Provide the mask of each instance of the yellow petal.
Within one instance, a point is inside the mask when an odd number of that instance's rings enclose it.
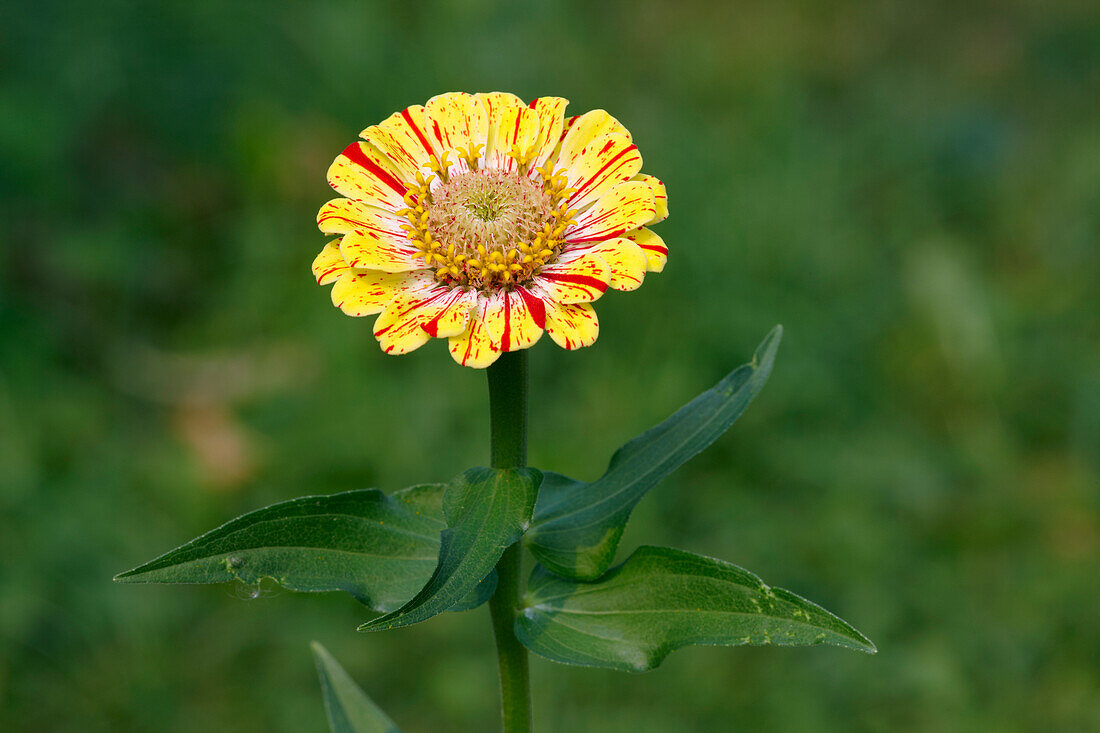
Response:
[[[532,175],[539,175],[534,168],[542,166],[554,153],[561,140],[564,126],[564,112],[569,101],[559,97],[541,97],[533,100],[529,106],[536,111],[539,119],[539,132],[534,147],[534,156],[530,165]]]
[[[391,354],[403,354],[415,350],[433,337],[447,337],[459,334],[466,330],[471,308],[475,305],[477,295],[475,291],[449,287],[434,282],[430,275],[426,275],[427,279],[419,278],[415,286],[406,288],[395,294],[375,322],[374,333],[384,351]]]
[[[460,92],[452,92],[434,97],[426,104],[425,123],[429,137],[438,154],[461,147],[469,152],[474,144],[485,145],[488,137],[489,120],[488,112],[482,99],[474,95]]]
[[[508,171],[516,170],[516,162],[511,153],[516,146],[521,153],[528,154],[536,143],[539,132],[539,116],[537,112],[523,104],[519,98],[509,94],[494,92],[480,96],[488,109],[489,121],[485,167]]]
[[[656,212],[653,194],[649,186],[643,181],[627,181],[614,186],[590,208],[576,216],[576,224],[566,231],[565,238],[568,243],[589,243],[622,236],[629,231],[640,227],[652,220]]]
[[[589,346],[596,341],[599,333],[599,324],[595,311],[590,304],[584,303],[568,305],[546,302],[546,332],[559,346],[568,350]]]
[[[609,287],[622,291],[631,291],[641,286],[647,269],[647,253],[635,242],[626,238],[616,238],[603,241],[591,247],[589,251],[600,256],[609,268]]]
[[[405,207],[403,198],[408,189],[394,165],[386,156],[371,144],[357,142],[350,145],[335,159],[328,172],[328,181],[331,187],[344,196],[393,211]]]
[[[613,133],[596,138],[583,148],[575,159],[570,161],[560,160],[559,164],[564,170],[569,182],[569,187],[577,189],[568,200],[569,208],[582,209],[590,205],[609,191],[613,186],[631,179],[642,169],[642,158],[637,148],[625,134]]]
[[[357,271],[347,270],[339,279],[333,287],[331,292],[333,304],[349,316],[367,316],[381,312],[387,304],[410,278],[404,274],[395,274],[376,271]]]
[[[567,131],[561,143],[560,151],[555,164],[555,169],[570,166],[587,144],[596,138],[608,134],[616,133],[624,135],[629,139],[630,133],[619,121],[603,110],[592,110],[577,117],[567,121]]]
[[[498,291],[489,297],[485,310],[484,323],[491,343],[498,345],[501,352],[506,352],[528,348],[538,341],[542,334],[545,322],[545,308],[541,299],[525,288],[517,288],[513,291]]]
[[[655,177],[647,174],[640,174],[632,179],[633,180],[646,182],[650,187],[654,195],[656,214],[653,220],[647,223],[650,224],[658,223],[668,218],[669,213],[668,208],[668,198],[666,188],[663,182]]]
[[[532,288],[536,294],[546,299],[565,304],[595,301],[607,290],[610,277],[609,265],[589,247],[566,252],[556,261],[542,269],[534,279]]]
[[[406,218],[398,216],[390,211],[359,201],[343,198],[336,198],[323,205],[317,215],[318,226],[322,232],[344,234],[356,231],[367,231],[381,238],[388,239],[396,238],[400,240],[407,239],[406,232],[400,226],[409,224]]]
[[[350,267],[377,270],[388,272],[401,272],[424,269],[425,265],[424,260],[418,256],[418,250],[408,244],[408,240],[377,236],[374,232],[366,230],[358,230],[343,236],[340,247],[344,259]]]
[[[466,330],[468,324],[470,312],[475,305],[478,297],[477,291],[458,288],[449,288],[447,293],[441,296],[437,302],[433,302],[428,310],[433,314],[420,325],[431,337],[448,338],[460,334]]]
[[[471,312],[467,328],[463,333],[449,339],[449,351],[456,362],[464,366],[481,369],[486,368],[497,360],[502,352],[498,343],[494,342],[486,327],[485,321],[488,299],[482,295]]]
[[[312,271],[319,285],[326,285],[336,281],[341,275],[350,270],[339,250],[340,238],[328,242],[312,263]]]
[[[429,158],[434,152],[425,132],[424,119],[424,106],[414,104],[401,112],[395,113],[381,123],[367,128],[361,132],[360,136],[388,157],[405,181],[414,181],[416,172],[428,162]]]
[[[479,93],[475,95],[481,100],[487,111],[489,118],[489,127],[490,132],[494,126],[498,124],[504,109],[514,107],[522,107],[526,106],[522,100],[514,94],[505,92],[490,92],[488,93]]]
[[[641,228],[632,232],[627,233],[626,237],[637,243],[647,256],[647,270],[651,272],[662,272],[667,260],[668,250],[662,238],[647,228]]]
[[[479,93],[475,95],[480,99],[488,114],[488,123],[486,143],[487,147],[484,154],[487,161],[495,142],[495,136],[506,109],[525,106],[522,100],[513,94],[502,92],[491,92],[489,93]]]

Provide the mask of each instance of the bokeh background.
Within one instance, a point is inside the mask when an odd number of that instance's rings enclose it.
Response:
[[[355,634],[367,613],[346,595],[295,595],[272,588],[114,586],[111,576],[247,510],[296,495],[445,479],[488,457],[485,376],[453,365],[439,342],[405,358],[383,357],[365,322],[340,315],[308,271],[325,238],[313,227],[330,161],[364,126],[443,90],[499,90],[568,96],[574,112],[602,106],[625,122],[671,197],[672,217],[658,228],[673,252],[666,270],[632,295],[612,293],[598,304],[603,330],[596,348],[571,354],[542,343],[533,352],[532,464],[588,479],[600,473],[611,451],[743,362],[775,322],[787,327],[771,383],[730,433],[654,491],[638,509],[621,548],[664,543],[732,560],[835,611],[878,642],[875,658],[835,649],[687,649],[644,676],[533,664],[539,731],[1100,731],[1100,15],[1091,2],[516,2],[103,2],[7,3],[0,15],[0,729],[7,731],[324,731],[325,725],[307,642],[319,638],[407,731],[487,731],[496,728],[496,678],[487,610],[448,615],[393,634]]]

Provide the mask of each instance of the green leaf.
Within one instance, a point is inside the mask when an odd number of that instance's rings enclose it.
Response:
[[[342,667],[318,641],[311,644],[318,672],[331,733],[402,733],[396,725],[356,684]]]
[[[357,490],[326,496],[304,497],[276,504],[238,517],[184,545],[115,578],[120,583],[218,583],[239,580],[252,585],[269,576],[288,589],[298,591],[346,591],[374,609],[385,612],[398,608],[416,594],[432,576],[438,559],[441,531],[446,527],[442,509],[443,485],[424,485],[405,489],[388,496],[375,489]]]
[[[730,563],[674,549],[645,546],[638,549],[629,559],[595,583],[569,581],[536,566],[515,625],[516,635],[531,651],[557,662],[640,672],[654,668],[671,652],[687,645],[721,645],[770,644],[786,646],[829,644],[871,653],[878,651],[868,639],[844,621],[815,604],[788,591],[767,586],[757,576]]]
[[[495,591],[498,583],[498,576],[495,569],[494,569],[476,585],[472,591],[446,610],[449,612],[460,612],[474,609],[487,602]]]
[[[426,620],[448,609],[470,594],[493,569],[505,549],[519,539],[528,525],[542,474],[533,468],[503,469],[474,468],[457,477],[445,490],[443,505],[448,528],[443,533],[438,565],[432,578],[418,594],[401,608],[362,625],[359,630],[370,631],[406,626]]]
[[[628,442],[614,454],[604,475],[590,484],[550,472],[545,475],[531,528],[526,535],[527,545],[544,566],[565,577],[589,580],[600,577],[611,565],[624,528],[634,507],[646,493],[670,473],[715,441],[737,420],[768,379],[782,334],[782,326],[776,326],[756,350],[752,362],[737,368],[712,388],[697,397],[659,425]]]

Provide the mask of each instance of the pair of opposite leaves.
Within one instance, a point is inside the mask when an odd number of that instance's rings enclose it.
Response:
[[[608,571],[631,510],[651,487],[727,431],[768,379],[781,335],[778,326],[765,339],[749,364],[743,365],[659,425],[627,443],[615,453],[605,474],[591,484],[533,469],[471,469],[449,483],[415,486],[387,496],[373,489],[294,499],[246,514],[146,564],[118,576],[120,581],[167,583],[257,582],[269,576],[288,589],[303,591],[344,590],[384,614],[359,628],[370,631],[414,624],[447,610],[466,610],[486,601],[496,586],[495,565],[504,549],[522,537],[538,561],[516,620],[516,636],[538,654],[560,662],[638,671],[654,668],[672,650],[690,644],[832,644],[873,653],[872,642],[838,617],[788,591],[770,588],[754,575],[728,563],[669,548],[641,547],[616,569]]]

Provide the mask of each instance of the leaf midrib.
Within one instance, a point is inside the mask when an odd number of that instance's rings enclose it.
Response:
[[[629,642],[640,647],[644,642],[616,637],[605,636],[586,629],[571,625],[558,618],[563,615],[630,615],[646,613],[697,613],[689,609],[649,609],[633,611],[629,610],[598,612],[567,611],[555,609],[552,617],[548,615],[547,619],[549,623],[556,623],[581,634],[608,641]],[[828,633],[848,639],[866,647],[868,644],[859,638],[851,636],[835,629],[823,627],[803,621],[797,621],[783,617],[772,616],[765,614],[724,611],[708,611],[699,613],[710,613],[718,615],[757,617],[762,615],[771,618],[788,621],[793,625],[804,627],[824,633]]]
[[[427,562],[436,560],[435,555],[419,556],[380,554],[330,548],[291,545],[248,548],[234,551],[241,554],[262,552],[272,550],[319,551],[340,555],[347,555],[355,557],[378,558],[385,560]],[[208,555],[141,571],[132,575],[122,574],[119,578],[136,578],[153,573],[168,570],[210,559],[224,553],[215,553]],[[226,571],[233,575],[232,571]]]

